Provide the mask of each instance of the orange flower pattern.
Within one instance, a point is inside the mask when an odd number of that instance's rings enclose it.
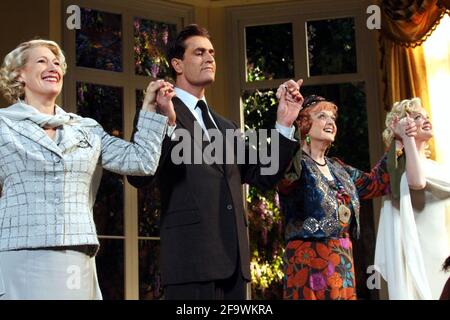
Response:
[[[285,236],[287,243],[285,254],[285,277],[283,294],[285,299],[330,300],[343,300],[356,299],[355,277],[352,248],[352,243],[349,236],[351,230],[358,236],[359,232],[359,215],[360,199],[368,199],[386,194],[390,192],[386,160],[386,154],[368,174],[364,172],[347,165],[338,159],[334,158],[326,158],[327,163],[334,180],[328,180],[320,171],[315,163],[299,151],[293,159],[292,166],[288,169],[284,179],[278,186],[281,209],[286,218],[286,227]]]
[[[293,240],[288,243],[285,254],[285,259],[291,263],[285,263],[284,299],[301,300],[353,300],[357,298],[356,294],[354,268],[353,261],[352,244],[346,233],[345,238],[335,239],[329,239],[322,241],[313,241]]]

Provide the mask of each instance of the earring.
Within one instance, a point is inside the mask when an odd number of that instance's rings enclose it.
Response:
[[[311,139],[308,133],[305,138],[305,140],[308,146],[309,145],[311,144]]]

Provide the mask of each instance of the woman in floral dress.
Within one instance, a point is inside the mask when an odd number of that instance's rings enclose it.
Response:
[[[387,172],[387,156],[383,156],[370,173],[365,173],[346,164],[335,158],[329,158],[325,156],[327,150],[335,139],[336,131],[337,106],[322,97],[314,95],[306,98],[297,121],[301,137],[301,146],[285,176],[278,186],[281,208],[286,218],[286,236],[284,299],[356,299],[356,291],[351,235],[351,230],[357,238],[359,235],[359,221],[360,199],[369,199],[389,193],[389,176]],[[414,124],[408,123],[403,125],[403,134],[413,134],[415,128]]]

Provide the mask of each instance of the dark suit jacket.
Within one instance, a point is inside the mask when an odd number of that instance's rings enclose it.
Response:
[[[219,280],[229,278],[234,272],[239,258],[243,277],[250,281],[250,255],[247,229],[248,223],[243,204],[242,183],[248,183],[262,190],[270,189],[280,180],[292,157],[298,143],[279,135],[280,146],[279,153],[279,172],[271,176],[260,175],[261,164],[225,164],[174,164],[171,158],[172,149],[178,142],[172,141],[167,137],[164,142],[159,166],[155,176],[143,177],[128,176],[128,181],[137,188],[144,186],[157,180],[160,191],[162,204],[160,228],[161,246],[160,256],[162,281],[163,285]],[[199,153],[206,145],[194,142],[193,135],[195,118],[190,111],[177,97],[173,99],[177,118],[177,128],[187,129],[191,135],[191,144]],[[220,131],[224,133],[226,129],[236,129],[236,125],[211,110],[214,119]]]

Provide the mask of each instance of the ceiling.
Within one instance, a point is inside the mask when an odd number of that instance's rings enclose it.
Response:
[[[205,7],[224,7],[235,6],[240,5],[238,6],[257,4],[267,4],[271,3],[290,2],[303,1],[301,0],[295,0],[297,1],[289,0],[170,0],[170,2],[175,3],[179,3],[196,6]]]

